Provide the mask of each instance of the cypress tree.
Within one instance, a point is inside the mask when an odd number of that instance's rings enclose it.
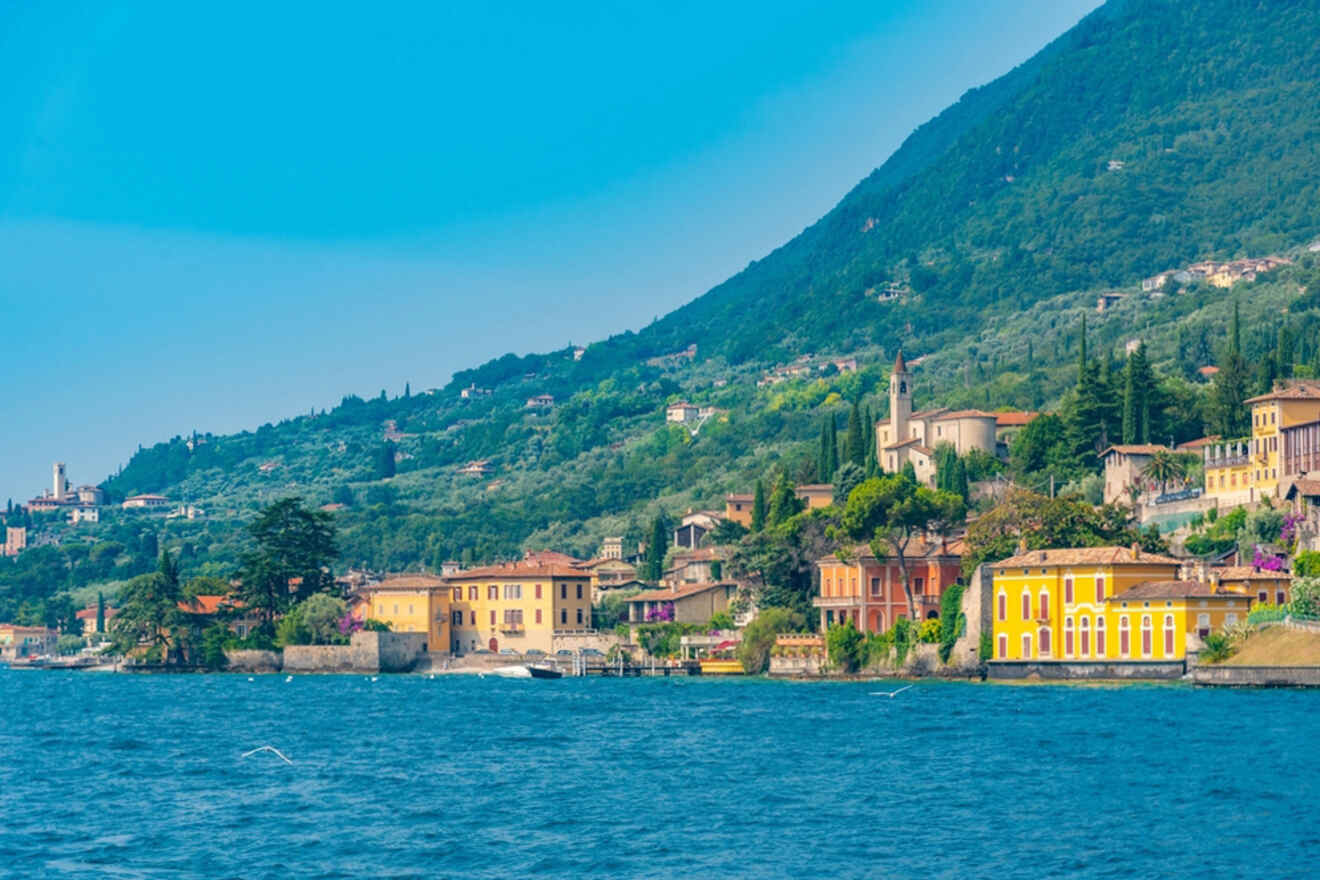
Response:
[[[668,543],[668,532],[663,515],[657,515],[652,522],[650,539],[647,546],[645,558],[645,566],[647,579],[654,583],[658,583],[663,575],[663,566],[666,547]]]
[[[840,463],[839,446],[839,442],[837,432],[837,424],[833,415],[828,416],[829,438],[827,449],[829,457],[830,473],[831,478],[838,469]]]
[[[1249,431],[1249,415],[1244,405],[1247,394],[1248,368],[1240,350],[1240,323],[1239,305],[1235,302],[1228,350],[1221,356],[1218,373],[1215,375],[1211,393],[1211,407],[1215,431],[1227,440],[1246,436]]]
[[[96,629],[98,633],[105,633],[105,603],[103,593],[98,590],[97,604]]]
[[[1138,392],[1134,384],[1134,356],[1129,356],[1123,373],[1124,379],[1122,415],[1122,443],[1131,444],[1135,443],[1138,435]]]
[[[845,441],[845,460],[852,462],[860,467],[864,466],[865,459],[864,438],[859,402],[854,402],[849,416]]]
[[[760,531],[765,527],[767,516],[767,501],[763,482],[758,479],[756,483],[752,513],[751,529],[754,533]]]

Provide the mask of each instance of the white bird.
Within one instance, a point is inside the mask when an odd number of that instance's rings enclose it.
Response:
[[[287,682],[285,683],[290,682],[294,679],[292,675],[288,675],[285,680]]]
[[[243,759],[259,752],[267,751],[272,752],[280,758],[287,764],[291,765],[294,763],[279,750],[270,745],[265,745],[241,754]]]
[[[250,682],[254,682],[254,678],[250,676],[249,676],[247,680]]]
[[[375,682],[378,680],[378,677],[374,676],[373,675],[370,679],[370,681]]]
[[[898,694],[914,686],[912,685],[908,685],[891,692],[870,692],[870,695],[877,696],[885,696],[891,699]]]

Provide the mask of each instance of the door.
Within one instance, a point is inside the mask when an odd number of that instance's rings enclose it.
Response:
[[[488,646],[490,651],[498,653],[498,642],[496,638],[492,637],[489,641]]]

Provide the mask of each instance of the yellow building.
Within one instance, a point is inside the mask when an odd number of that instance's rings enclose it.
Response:
[[[1257,495],[1276,495],[1281,473],[1281,430],[1285,428],[1320,420],[1320,384],[1295,381],[1266,394],[1245,401],[1252,409],[1251,474],[1252,484],[1258,490]]]
[[[999,661],[1061,661],[1182,660],[1189,631],[1202,635],[1246,617],[1250,598],[1237,594],[1215,592],[1210,584],[1176,580],[1180,562],[1174,558],[1122,547],[1034,550],[991,565],[993,577],[993,659]]]
[[[1217,499],[1219,508],[1231,507],[1255,501],[1258,496],[1254,493],[1251,480],[1252,466],[1249,440],[1224,443],[1214,443],[1203,448],[1204,495]]]
[[[414,632],[427,633],[426,651],[444,653],[450,647],[449,599],[450,593],[447,581],[439,577],[424,575],[403,575],[388,578],[380,583],[362,588],[367,604],[367,617],[387,623],[393,632]]]
[[[482,649],[497,651],[506,648],[522,653],[534,649],[550,653],[555,632],[584,630],[591,628],[591,576],[580,567],[559,563],[526,559],[516,563],[489,566],[461,572],[447,577],[451,630],[449,645],[454,654],[462,654]]]

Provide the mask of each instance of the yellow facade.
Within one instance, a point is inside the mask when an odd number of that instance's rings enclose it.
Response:
[[[1207,460],[1204,469],[1204,492],[1207,496],[1224,499],[1228,502],[1238,502],[1250,499],[1252,465],[1249,457],[1235,458],[1226,457],[1221,459]],[[1211,461],[1221,462],[1217,465],[1212,465]]]
[[[1250,597],[1229,593],[1211,593],[1211,586],[1175,581],[1180,562],[1168,557],[1133,552],[1125,548],[1087,548],[1075,550],[1032,551],[993,565],[992,652],[993,660],[1042,662],[1059,661],[1181,661],[1185,656],[1188,632],[1204,636],[1246,618]]]
[[[425,576],[405,576],[389,579],[370,588],[366,616],[387,623],[393,632],[427,633],[426,650],[443,653],[449,649],[450,641],[449,606],[449,591],[444,579]]]
[[[461,573],[448,577],[451,634],[450,650],[459,655],[482,649],[496,651],[507,648],[522,654],[531,648],[550,653],[554,634],[560,631],[579,631],[591,628],[591,579],[587,572],[565,566],[520,563],[506,566],[492,566]]]

